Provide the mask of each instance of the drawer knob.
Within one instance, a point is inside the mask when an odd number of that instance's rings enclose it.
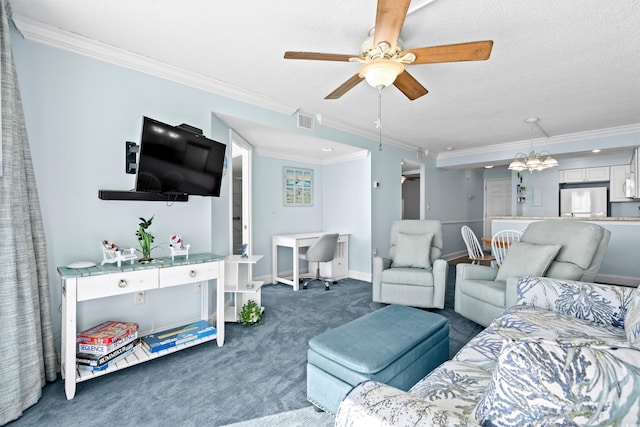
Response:
[[[121,288],[125,288],[128,284],[126,280],[122,279],[121,279],[118,284],[119,287]]]
[[[192,278],[196,277],[196,271],[192,270],[190,270],[189,275]]]

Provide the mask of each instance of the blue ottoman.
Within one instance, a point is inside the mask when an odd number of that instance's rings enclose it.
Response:
[[[418,309],[400,305],[390,305],[312,338],[309,343],[307,370],[307,399],[319,409],[335,414],[342,399],[354,386],[365,380],[373,380],[384,383],[406,391],[431,371],[449,358],[449,324],[447,319],[441,315]]]

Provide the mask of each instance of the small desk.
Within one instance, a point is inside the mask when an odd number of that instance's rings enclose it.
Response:
[[[279,282],[293,286],[294,291],[299,290],[299,261],[298,257],[300,248],[309,247],[320,236],[330,232],[317,232],[313,233],[306,233],[282,235],[276,235],[272,236],[272,283]],[[348,276],[348,234],[340,233],[337,244],[336,252],[334,260],[325,267],[321,266],[321,274],[334,280],[338,280]],[[286,278],[278,275],[278,246],[292,248],[293,272],[292,278]],[[323,267],[326,269],[323,274]]]

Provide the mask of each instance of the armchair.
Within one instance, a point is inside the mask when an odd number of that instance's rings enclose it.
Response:
[[[448,269],[447,261],[440,259],[442,253],[443,243],[442,225],[440,221],[430,220],[403,220],[392,223],[390,238],[390,258],[374,257],[373,262],[373,272],[372,297],[374,302],[403,305],[427,308],[444,308],[444,302]]]
[[[457,264],[456,269],[456,279],[454,308],[456,312],[481,325],[488,326],[494,318],[506,308],[516,304],[516,284],[520,276],[541,276],[567,280],[594,282],[609,242],[610,232],[599,225],[586,222],[570,220],[550,220],[531,223],[527,228],[518,242],[511,246],[501,267],[497,269],[484,266],[468,264]]]

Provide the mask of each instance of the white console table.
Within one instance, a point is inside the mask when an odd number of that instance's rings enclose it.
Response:
[[[299,290],[299,249],[308,247],[323,234],[328,234],[328,232],[318,232],[316,233],[308,233],[281,235],[276,235],[272,236],[272,283],[280,282],[286,284],[291,285],[295,291]],[[348,246],[349,234],[339,233],[335,256],[333,262],[321,264],[321,276],[337,280],[348,277]],[[287,247],[292,248],[293,270],[293,275],[291,279],[285,277],[279,276],[278,269],[278,247]]]
[[[131,265],[126,263],[119,267],[112,264],[92,267],[75,269],[66,267],[57,267],[62,281],[62,311],[61,372],[65,382],[65,391],[67,399],[74,399],[77,383],[106,374],[156,358],[198,344],[216,339],[218,347],[224,344],[224,276],[225,266],[224,257],[212,254],[203,254],[190,254],[188,260],[182,258],[172,261],[170,257],[159,259],[163,262],[145,264],[135,263]],[[88,371],[76,369],[77,304],[82,301],[160,288],[199,283],[201,288],[201,320],[208,320],[209,316],[207,280],[217,279],[216,292],[216,334],[200,339],[191,341],[184,345],[153,353],[147,352],[142,346],[136,352],[103,371]]]

